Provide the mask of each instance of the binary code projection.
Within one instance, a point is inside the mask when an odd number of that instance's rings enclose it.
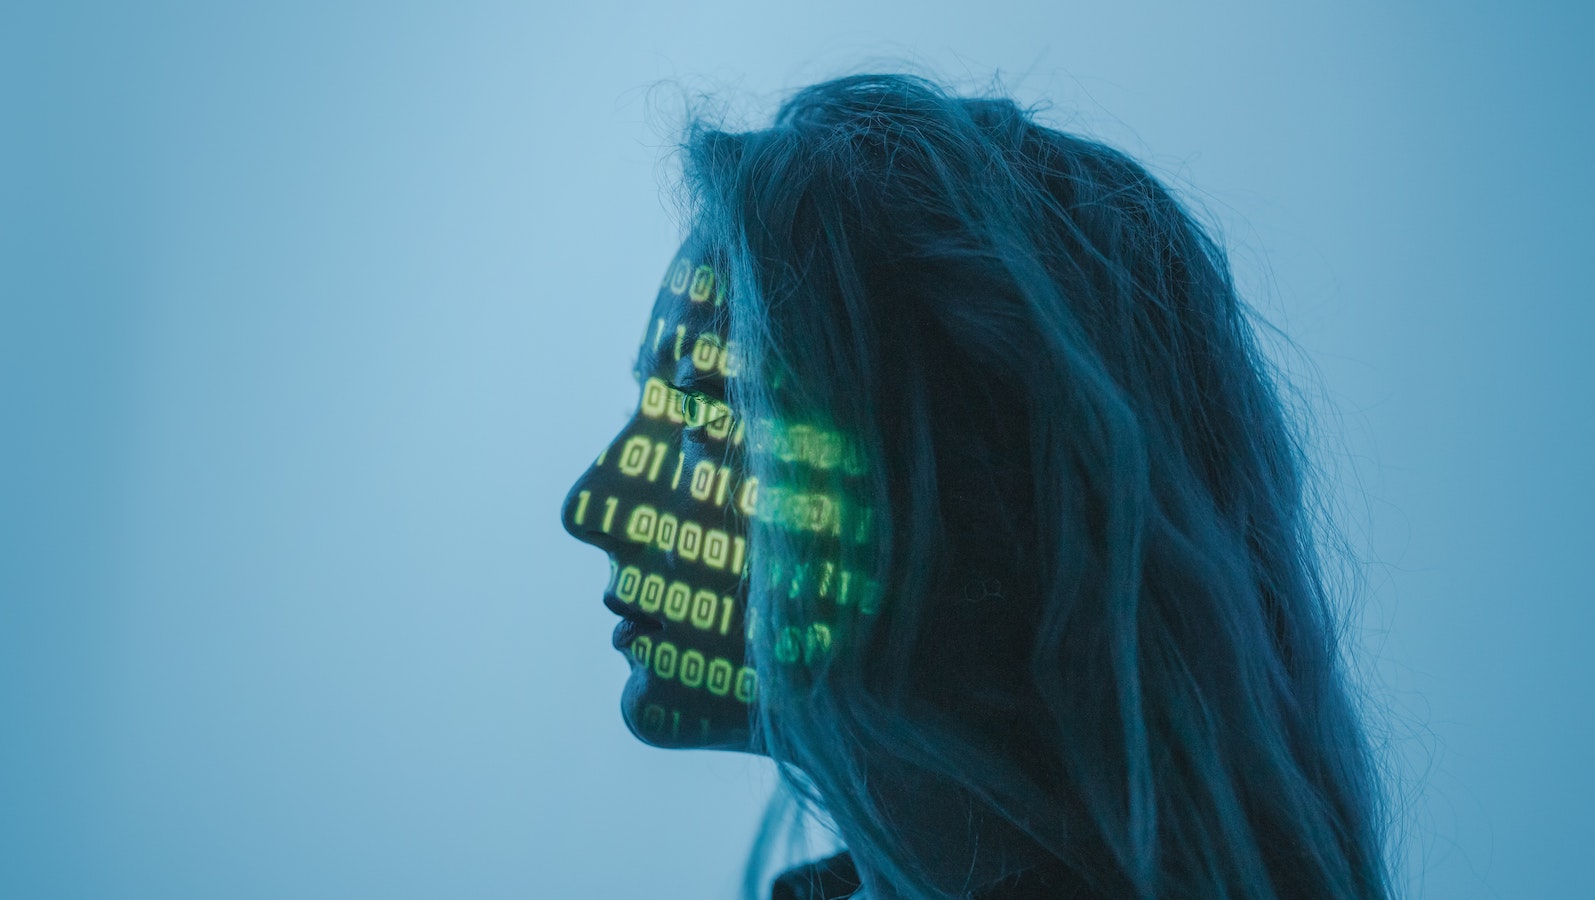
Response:
[[[668,268],[642,341],[636,369],[641,396],[632,418],[570,491],[562,513],[569,533],[608,552],[612,571],[603,602],[623,618],[614,643],[627,654],[633,670],[622,699],[624,721],[638,738],[656,746],[743,749],[748,745],[750,707],[758,702],[759,674],[750,663],[746,643],[765,627],[748,608],[748,585],[755,575],[789,599],[802,598],[815,613],[770,635],[778,664],[813,666],[831,651],[842,612],[872,615],[880,604],[877,587],[869,578],[842,565],[841,546],[862,541],[869,530],[868,511],[834,487],[862,473],[856,456],[838,433],[813,425],[744,420],[728,405],[728,383],[744,375],[738,353],[728,338],[729,313],[723,281],[703,251],[689,241]],[[756,523],[791,536],[808,548],[806,556],[761,564],[751,551],[750,525]],[[747,464],[751,457],[779,476],[763,486]]]

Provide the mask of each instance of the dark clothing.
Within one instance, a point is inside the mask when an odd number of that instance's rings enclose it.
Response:
[[[772,888],[771,900],[846,900],[861,887],[856,868],[846,851],[834,856],[787,870],[778,876]],[[1092,896],[1077,879],[1060,869],[1034,868],[1016,874],[979,892],[976,900],[1067,900]]]
[[[771,900],[837,900],[850,897],[861,885],[854,865],[849,854],[845,851],[834,856],[789,869],[778,876],[772,888]]]

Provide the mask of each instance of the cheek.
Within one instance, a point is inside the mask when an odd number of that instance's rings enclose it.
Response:
[[[665,566],[650,567],[645,559],[641,565],[633,564],[618,566],[615,574],[615,595],[627,605],[635,604],[641,612],[665,623],[671,634],[686,643],[730,649],[740,647],[745,637],[742,627],[745,610],[744,598],[738,582],[705,579]]]
[[[714,444],[676,441],[659,470],[657,500],[629,516],[615,587],[616,596],[662,624],[662,631],[637,637],[628,648],[636,674],[627,695],[628,721],[642,738],[656,744],[690,740],[694,745],[728,740],[728,735],[745,734],[750,703],[757,694],[757,676],[745,661],[745,596],[742,576],[747,563],[746,520],[737,504],[743,483],[739,464]],[[646,471],[634,477],[646,482]]]
[[[746,556],[746,521],[757,499],[757,481],[743,478],[741,454],[730,440],[704,440],[704,428],[692,429],[690,437],[677,423],[639,417],[609,448],[603,485],[628,509],[616,532],[634,553],[656,566],[670,569],[705,585],[735,583],[741,576]]]

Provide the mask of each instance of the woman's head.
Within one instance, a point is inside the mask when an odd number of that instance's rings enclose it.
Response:
[[[724,397],[744,429],[737,465],[757,495],[742,526],[748,552],[740,581],[747,666],[759,675],[748,744],[802,775],[793,784],[830,815],[878,896],[954,896],[1020,868],[1044,862],[1100,896],[1383,896],[1375,790],[1356,712],[1348,700],[1303,500],[1303,460],[1238,301],[1220,248],[1151,175],[1118,151],[1043,127],[1006,99],[960,99],[911,76],[856,76],[805,88],[782,106],[771,129],[737,134],[695,124],[684,146],[693,233],[724,291],[723,339],[737,365]]]

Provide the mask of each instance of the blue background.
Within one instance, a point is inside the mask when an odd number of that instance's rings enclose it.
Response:
[[[1320,451],[1359,561],[1365,682],[1392,719],[1376,729],[1397,770],[1407,890],[1431,898],[1574,896],[1587,889],[1595,729],[1591,725],[1591,386],[1591,17],[1586,4],[1280,3],[716,2],[684,4],[7,4],[0,19],[0,897],[122,898],[728,897],[771,780],[765,761],[730,754],[652,751],[629,738],[616,709],[627,666],[608,645],[604,558],[558,530],[559,499],[634,404],[629,358],[677,236],[668,208],[668,144],[685,96],[710,90],[758,124],[782,91],[883,59],[913,60],[970,89],[997,72],[1020,99],[1051,99],[1048,122],[1108,139],[1145,160],[1220,223],[1248,296],[1300,349],[1273,344],[1321,420]]]

